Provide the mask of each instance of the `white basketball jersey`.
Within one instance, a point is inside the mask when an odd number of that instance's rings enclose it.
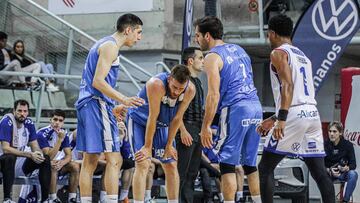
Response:
[[[289,44],[284,44],[279,47],[275,50],[281,50],[287,53],[289,66],[291,70],[292,81],[294,86],[293,95],[291,106],[295,106],[299,105],[308,104],[316,105],[315,94],[313,82],[312,70],[312,66],[311,62],[305,54],[300,50],[296,47]],[[280,79],[276,71],[275,67],[270,63],[270,69],[271,83],[275,102],[276,112],[280,109],[281,105],[281,84]]]

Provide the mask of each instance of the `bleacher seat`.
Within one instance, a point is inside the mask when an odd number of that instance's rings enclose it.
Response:
[[[35,108],[32,102],[31,93],[30,91],[24,90],[14,90],[14,98],[15,100],[22,99],[23,99],[29,102],[30,108],[30,109],[34,109]]]
[[[0,108],[13,108],[14,99],[14,95],[13,90],[9,89],[0,89],[0,94],[3,99],[0,99]]]
[[[52,107],[49,100],[48,92],[44,91],[42,96],[41,101],[42,102],[41,105],[43,109],[51,109]],[[39,91],[33,91],[32,94],[33,101],[32,99],[34,105],[37,106],[38,102],[38,98],[40,93]]]
[[[67,105],[64,92],[50,92],[49,95],[50,102],[53,108],[66,109],[70,109]]]

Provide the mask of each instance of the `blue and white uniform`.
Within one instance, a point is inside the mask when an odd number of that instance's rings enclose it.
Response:
[[[57,133],[51,126],[50,124],[49,126],[42,128],[37,131],[37,138],[39,145],[40,148],[42,149],[47,147],[52,148],[54,147],[56,143],[58,138]],[[66,134],[69,134],[65,132],[65,136],[63,141],[62,142],[58,152],[54,158],[54,160],[61,160],[65,158],[65,154],[63,150],[65,148],[70,148],[70,144],[68,135]]]
[[[291,72],[292,81],[294,86],[292,102],[291,103],[284,130],[284,136],[281,140],[277,140],[272,136],[273,128],[269,133],[264,145],[264,150],[280,154],[304,157],[325,157],[321,123],[319,113],[316,107],[315,93],[314,89],[312,73],[312,66],[311,62],[305,54],[296,47],[289,44],[283,44],[283,45],[275,49],[285,52],[288,56],[288,61]],[[281,83],[275,68],[271,63],[270,69],[271,82],[275,101],[276,113],[281,108]]]
[[[168,128],[172,120],[175,116],[177,112],[179,105],[182,101],[184,96],[183,92],[178,98],[174,100],[169,97],[168,86],[168,81],[169,73],[161,73],[155,76],[155,77],[161,80],[166,90],[166,95],[162,99],[159,115],[156,122],[156,129],[153,140],[153,148],[155,155],[154,157],[158,159],[163,162],[169,162],[174,160],[163,160],[162,158],[168,138]],[[138,97],[144,99],[145,104],[139,107],[135,108],[130,108],[128,111],[127,121],[129,138],[130,143],[132,147],[133,153],[135,153],[143,147],[145,143],[145,138],[146,124],[148,119],[149,113],[149,102],[148,102],[146,86],[139,92]]]
[[[92,86],[93,81],[99,56],[98,51],[101,46],[106,43],[111,43],[116,44],[115,38],[108,36],[98,41],[91,49],[87,57],[82,75],[82,80],[81,80],[79,97],[75,105],[77,110],[78,125],[77,126],[78,131],[77,134],[77,150],[89,153],[114,152],[119,152],[121,143],[118,136],[118,130],[115,117],[112,113],[112,110],[115,104],[115,101],[105,95]],[[113,88],[115,88],[119,70],[119,57],[113,63],[108,74],[105,79],[108,84]]]
[[[30,118],[26,118],[21,128],[15,128],[17,129],[17,133],[15,137],[13,136],[14,124],[9,116],[6,115],[1,119],[0,124],[0,141],[5,141],[9,143],[11,147],[15,148],[21,151],[31,152],[31,150],[28,146],[29,143],[37,139],[36,129],[34,124],[32,120]],[[22,170],[22,167],[26,159],[25,157],[17,157],[16,163],[15,166],[15,176],[23,176],[25,175]],[[0,157],[3,153],[3,151],[1,145],[0,148]]]
[[[253,81],[253,76],[251,62],[250,58],[244,50],[240,46],[233,44],[223,44],[212,48],[209,53],[214,53],[220,56],[223,62],[223,66],[220,72],[220,98],[217,111],[220,115],[219,128],[218,132],[219,138],[217,144],[214,148],[217,152],[220,162],[235,165],[241,165],[256,166],[257,151],[260,138],[256,131],[256,126],[262,119],[262,110]]]

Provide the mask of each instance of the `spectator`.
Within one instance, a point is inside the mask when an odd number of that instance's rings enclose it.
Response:
[[[356,160],[353,145],[348,141],[343,138],[343,125],[339,122],[335,121],[335,122],[330,123],[328,128],[329,138],[325,143],[325,149],[326,153],[325,162],[326,167],[329,174],[333,180],[338,180],[346,182],[345,193],[343,198],[343,202],[349,202],[351,196],[356,187],[358,175],[356,171]]]
[[[20,71],[21,67],[20,62],[16,60],[11,61],[11,54],[10,50],[6,49],[7,39],[7,34],[3,32],[0,31],[0,51],[1,49],[0,56],[0,71]],[[18,81],[17,77],[15,77],[7,75],[0,75],[0,83],[4,85],[8,85],[13,81]]]
[[[47,74],[52,74],[54,73],[54,69],[52,64],[45,64],[45,63],[41,61],[35,62],[25,56],[25,46],[23,41],[22,40],[18,40],[14,43],[13,48],[13,50],[12,57],[20,62],[22,69],[26,69],[31,70],[35,69],[37,70],[33,72],[40,72]],[[46,86],[47,91],[53,92],[55,91],[59,91],[59,87],[54,85],[54,79],[52,78],[45,78],[46,83],[47,87]]]
[[[69,192],[68,203],[76,203],[76,191],[78,186],[79,178],[80,164],[76,162],[72,161],[72,156],[70,143],[66,131],[62,128],[64,124],[65,116],[65,112],[57,108],[53,113],[50,121],[50,125],[45,127],[41,129],[37,132],[38,137],[38,141],[43,153],[49,156],[51,161],[51,173],[50,196],[50,200],[55,203],[61,203],[56,194],[56,190],[58,175],[62,175],[69,174]]]
[[[48,155],[44,155],[40,149],[37,141],[37,137],[34,123],[32,121],[28,116],[29,110],[29,103],[25,100],[18,100],[14,102],[14,108],[13,112],[5,115],[0,122],[0,140],[1,144],[0,151],[0,159],[1,171],[3,175],[4,185],[4,203],[15,203],[11,198],[12,187],[15,176],[19,176],[23,175],[30,176],[37,169],[39,169],[39,179],[41,187],[41,192],[42,202],[47,202],[49,190],[50,182],[49,178],[51,173],[50,159]],[[24,149],[29,145],[31,149],[28,151]]]

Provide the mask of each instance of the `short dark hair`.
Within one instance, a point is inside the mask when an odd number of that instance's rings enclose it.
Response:
[[[8,37],[8,35],[4,32],[0,31],[0,40],[7,39]]]
[[[21,54],[21,56],[23,56],[25,52],[25,48],[24,41],[22,40],[16,40],[14,44],[13,45],[13,51],[15,52],[16,45],[19,43],[21,43],[23,46],[23,50]]]
[[[205,17],[198,19],[194,22],[194,27],[198,26],[198,31],[204,35],[208,32],[214,39],[222,39],[223,35],[223,25],[221,21],[217,17],[213,16],[205,16]]]
[[[334,121],[332,122],[328,125],[328,129],[329,131],[331,127],[335,127],[342,135],[343,132],[343,128],[344,130],[343,125],[341,122],[337,121]]]
[[[197,47],[188,47],[186,48],[182,51],[181,60],[183,64],[187,65],[187,63],[188,59],[194,57],[195,55],[195,51],[197,50],[201,51],[201,49]]]
[[[133,14],[129,13],[128,13],[119,17],[117,21],[117,30],[118,32],[122,32],[126,29],[125,28],[129,26],[134,27],[139,25],[143,25],[143,23],[141,19],[137,16]]]
[[[60,109],[55,109],[52,113],[52,117],[57,116],[63,117],[65,120],[65,111],[64,111]]]
[[[26,106],[25,105],[28,107],[29,110],[29,102],[23,99],[18,99],[20,100],[16,100],[14,103],[14,108],[13,106],[14,110],[15,111],[18,105]]]
[[[176,80],[180,83],[184,84],[186,82],[190,79],[190,72],[189,70],[186,66],[181,64],[176,64],[172,69],[170,75]]]
[[[293,22],[290,17],[289,17],[285,15],[281,14],[282,15],[278,15],[271,18],[268,23],[268,29],[274,31],[277,35],[285,37],[291,37],[291,36],[293,29]]]

